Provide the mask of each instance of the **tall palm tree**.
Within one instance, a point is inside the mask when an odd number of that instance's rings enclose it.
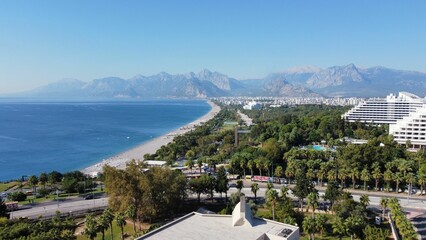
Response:
[[[317,231],[316,223],[314,218],[305,217],[302,224],[304,232],[308,234],[308,238],[313,240],[314,239],[314,235]]]
[[[340,240],[341,240],[344,235],[346,235],[347,231],[345,230],[347,229],[343,220],[339,217],[337,217],[332,225],[332,229],[333,233],[338,235]]]
[[[269,178],[271,176],[270,171],[270,169],[272,165],[272,161],[270,159],[266,159],[264,162],[263,166],[264,170],[266,170],[268,173]]]
[[[387,208],[389,200],[388,198],[384,198],[382,197],[380,201],[380,205],[382,208],[382,221],[384,221],[385,217],[386,208]]]
[[[111,239],[113,239],[113,226],[112,224],[114,219],[114,215],[111,209],[110,208],[106,208],[108,209],[105,209],[102,215],[104,216],[105,220],[108,224],[110,229]]]
[[[124,240],[124,227],[126,224],[126,215],[123,213],[118,213],[115,217],[116,224],[120,227],[121,233],[121,240]]]
[[[136,227],[137,211],[136,207],[133,203],[131,206],[130,204],[126,212],[127,217],[132,220],[133,224],[133,228],[135,235],[136,233]]]
[[[326,162],[322,163],[321,162],[320,168],[317,173],[317,177],[319,181],[319,185],[322,186],[323,186],[323,181],[326,176],[327,172],[327,167]]]
[[[404,181],[404,177],[403,174],[404,173],[398,172],[394,174],[394,176],[393,174],[394,180],[396,183],[396,193],[399,193],[399,187],[400,183]]]
[[[425,189],[424,187],[426,184],[426,173],[422,173],[422,171],[420,168],[418,178],[418,183],[420,186],[420,194],[423,195],[423,190]],[[426,166],[425,169],[426,171]]]
[[[257,192],[259,189],[259,185],[256,183],[252,183],[251,186],[251,190],[253,193],[255,197],[255,202],[257,198]]]
[[[242,170],[243,170],[243,175],[245,179],[246,173],[247,161],[244,157],[240,157],[239,159],[239,163]]]
[[[372,175],[375,180],[375,189],[378,190],[378,187],[379,181],[383,174],[382,173],[380,169],[380,166],[378,162],[374,162],[372,166]]]
[[[267,201],[270,205],[271,203],[273,219],[275,222],[275,207],[278,200],[279,199],[277,191],[273,189],[270,189],[267,193]]]
[[[349,174],[349,170],[345,168],[340,168],[338,172],[338,178],[340,179],[341,183],[341,187],[343,188],[345,187],[345,183],[346,179],[347,178]]]
[[[311,182],[315,177],[316,176],[314,170],[312,168],[308,168],[307,173],[306,171],[306,176]]]
[[[264,158],[262,157],[260,157],[255,160],[256,168],[259,169],[260,175],[261,177],[262,175],[262,170],[264,167]]]
[[[308,194],[306,198],[307,202],[308,210],[310,206],[311,209],[312,207],[312,218],[314,218],[314,214],[315,210],[318,206],[318,201],[319,197],[318,192],[314,191]]]
[[[185,163],[185,164],[190,170],[192,174],[192,170],[194,166],[194,162],[192,158],[189,158]]]
[[[253,160],[249,160],[247,163],[247,168],[249,168],[251,173],[251,176],[253,176],[253,170],[255,166],[255,164]]]
[[[371,180],[371,176],[369,171],[367,167],[365,167],[361,172],[360,177],[361,179],[364,183],[364,191],[368,190],[367,189],[367,182]]]
[[[403,173],[403,177],[405,178],[408,172],[411,171],[412,171],[412,165],[410,161],[404,159],[400,159],[399,158],[397,167],[399,171]]]
[[[315,221],[317,229],[318,230],[319,230],[322,237],[324,230],[326,230],[326,226],[327,222],[328,219],[326,215],[322,214],[320,214],[315,217]]]
[[[109,226],[109,220],[106,215],[103,214],[96,218],[96,219],[99,229],[102,235],[102,240],[105,240],[105,230],[107,230]]]
[[[359,172],[358,168],[354,167],[355,168],[350,169],[349,174],[351,178],[353,187],[353,189],[355,189],[356,181],[359,176]]]
[[[370,203],[369,196],[366,194],[362,194],[360,197],[360,203],[365,209],[369,204]]]
[[[386,191],[389,192],[390,186],[391,183],[394,178],[394,173],[389,169],[388,169],[384,172],[383,177],[383,178],[386,183]]]
[[[92,240],[96,238],[98,231],[99,233],[99,228],[96,220],[92,214],[88,214],[86,217],[85,221],[85,225],[83,233],[88,237]]]

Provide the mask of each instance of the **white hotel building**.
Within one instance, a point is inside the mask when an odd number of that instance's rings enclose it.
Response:
[[[397,97],[393,94],[388,95],[386,98],[376,98],[363,101],[342,116],[346,121],[353,122],[359,121],[362,122],[380,124],[389,124],[389,134],[392,134],[397,142],[404,145],[408,140],[411,142],[413,149],[426,148],[426,99],[407,92],[400,92]]]

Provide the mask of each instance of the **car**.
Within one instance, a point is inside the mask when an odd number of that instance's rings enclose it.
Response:
[[[236,188],[237,187],[236,183],[229,183],[228,186],[230,188]]]
[[[84,199],[87,200],[94,199],[94,195],[92,194],[87,195]]]

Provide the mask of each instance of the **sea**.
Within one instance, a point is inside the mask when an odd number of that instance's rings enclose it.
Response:
[[[19,179],[23,176],[38,175],[42,172],[58,171],[63,172],[82,169],[124,151],[183,126],[197,119],[210,111],[211,107],[205,100],[186,100],[156,99],[132,101],[50,101],[34,100],[30,101],[9,99],[0,99],[0,181]]]

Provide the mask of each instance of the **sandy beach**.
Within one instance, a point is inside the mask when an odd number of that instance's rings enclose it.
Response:
[[[181,135],[192,130],[197,126],[211,119],[220,111],[220,107],[209,100],[208,103],[212,108],[209,112],[198,119],[180,128],[156,138],[143,143],[133,148],[106,159],[93,165],[81,170],[84,174],[89,174],[97,172],[101,172],[104,165],[108,165],[114,167],[122,169],[125,168],[127,162],[131,161],[132,159],[143,160],[143,155],[148,153],[153,154],[162,146],[172,142],[174,137],[178,135]]]

